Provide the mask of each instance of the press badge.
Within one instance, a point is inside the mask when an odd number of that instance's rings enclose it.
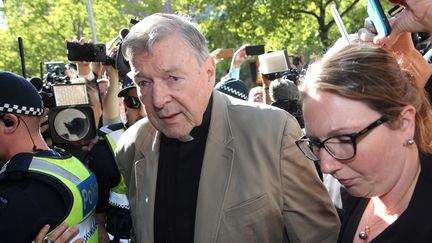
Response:
[[[88,178],[80,183],[77,187],[79,190],[81,194],[83,209],[83,217],[85,217],[89,212],[95,208],[98,200],[98,188],[96,178],[94,174],[92,173]]]

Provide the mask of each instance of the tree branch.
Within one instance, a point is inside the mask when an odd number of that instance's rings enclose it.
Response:
[[[351,5],[347,7],[348,8],[344,10],[346,11],[344,11],[339,15],[342,17],[352,10],[354,7],[359,1],[360,0],[354,0],[351,4]]]
[[[287,10],[290,11],[297,13],[300,13],[314,16],[317,19],[319,19],[319,16],[313,12],[299,9],[288,8]]]
[[[328,8],[327,7],[330,3],[335,2],[335,4],[338,8],[339,4],[336,2],[338,1],[328,0],[326,3],[325,1],[324,8]]]
[[[350,12],[359,1],[360,0],[354,0],[340,15],[341,18]],[[332,20],[327,23],[326,26],[328,28],[334,24],[335,24],[335,22],[333,18]]]

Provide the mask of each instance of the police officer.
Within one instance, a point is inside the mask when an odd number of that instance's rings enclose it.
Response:
[[[106,219],[105,223],[107,232],[112,243],[120,242],[124,243],[130,241],[130,232],[132,227],[132,223],[129,210],[129,204],[126,193],[127,193],[127,188],[122,177],[119,173],[117,167],[115,167],[119,178],[116,184],[110,189],[107,208],[106,209]],[[129,73],[122,78],[122,88],[117,97],[122,97],[127,120],[126,124],[120,123],[104,126],[99,129],[99,135],[101,139],[97,145],[101,143],[109,147],[114,160],[114,152],[116,148],[116,143],[120,137],[127,128],[146,115],[145,110],[137,96],[136,86],[130,77],[133,74]],[[105,174],[107,166],[104,166]]]
[[[51,150],[40,135],[40,120],[44,112],[42,100],[35,88],[24,78],[9,72],[0,72],[0,161],[6,162],[0,172],[0,242],[32,242],[40,230],[47,224],[53,229],[64,221],[70,226],[79,225],[79,233],[74,239],[81,238],[86,242],[97,242],[97,225],[95,221],[95,208],[97,201],[97,184],[94,175],[77,159],[61,151]],[[46,242],[55,241],[57,236],[48,234]]]

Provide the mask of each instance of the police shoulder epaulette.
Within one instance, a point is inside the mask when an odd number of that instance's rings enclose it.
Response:
[[[122,123],[116,123],[114,124],[106,125],[100,128],[98,132],[99,132],[103,133],[100,135],[104,135],[114,131],[119,130],[123,128],[124,128],[124,124]]]

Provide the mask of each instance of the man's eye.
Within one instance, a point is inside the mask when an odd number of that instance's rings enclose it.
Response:
[[[174,81],[178,81],[180,79],[178,77],[174,76],[169,76],[170,79]]]
[[[146,80],[142,80],[137,83],[139,85],[137,86],[143,87],[147,86],[150,82]]]

